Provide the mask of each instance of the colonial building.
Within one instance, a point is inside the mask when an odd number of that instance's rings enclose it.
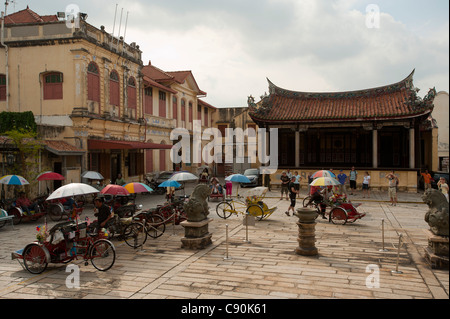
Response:
[[[55,16],[40,16],[28,8],[6,16],[4,20],[4,44],[0,49],[0,110],[12,112],[33,111],[41,138],[47,141],[54,141],[46,148],[53,156],[46,156],[48,167],[70,178],[75,183],[83,171],[90,170],[99,171],[105,178],[105,182],[113,181],[120,172],[127,181],[142,180],[145,173],[173,169],[170,154],[172,143],[169,138],[171,130],[179,125],[191,128],[193,118],[200,119],[205,127],[210,126],[215,108],[198,99],[207,94],[199,88],[191,71],[165,72],[150,65],[145,67],[141,59],[142,52],[136,43],[127,43],[110,35],[103,26],[98,29],[82,18],[73,25],[64,20],[60,20]],[[69,156],[78,156],[73,161]]]
[[[269,81],[269,94],[262,97],[261,101],[249,104],[249,115],[258,126],[264,128],[278,128],[279,167],[303,170],[326,169],[349,169],[353,166],[360,170],[361,177],[366,170],[371,172],[373,186],[382,188],[385,184],[384,176],[387,170],[394,169],[400,177],[400,185],[412,191],[417,188],[417,173],[423,166],[435,170],[437,163],[426,154],[437,153],[437,132],[430,127],[428,119],[433,109],[433,101],[437,91],[432,88],[423,99],[419,97],[413,83],[413,72],[400,82],[380,87],[357,91],[326,93],[305,92],[293,91],[281,88]]]

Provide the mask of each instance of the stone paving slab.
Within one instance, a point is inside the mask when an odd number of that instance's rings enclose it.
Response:
[[[215,212],[215,203],[210,203],[210,215],[213,219],[209,227],[212,237],[213,244],[202,250],[192,251],[180,248],[184,230],[180,225],[168,225],[164,235],[156,239],[149,238],[144,248],[135,250],[117,240],[112,240],[117,250],[117,258],[114,267],[106,272],[97,271],[92,265],[85,266],[82,260],[71,263],[80,266],[80,288],[67,288],[66,283],[66,265],[50,264],[45,272],[39,275],[31,275],[9,257],[11,252],[21,248],[34,239],[36,225],[42,224],[43,220],[15,226],[14,230],[7,226],[0,230],[0,299],[20,298],[127,299],[349,299],[448,299],[449,283],[447,270],[431,269],[424,259],[423,248],[427,246],[426,230],[428,226],[423,219],[428,207],[421,202],[420,194],[399,193],[399,205],[391,206],[385,200],[386,194],[373,192],[371,199],[364,199],[357,195],[353,199],[364,204],[357,209],[368,215],[352,224],[335,225],[319,218],[316,227],[316,245],[320,255],[309,257],[296,255],[294,251],[298,244],[296,218],[284,215],[290,202],[279,199],[277,191],[271,191],[265,201],[269,207],[277,206],[278,210],[267,220],[255,222],[255,226],[248,226],[248,238],[251,242],[246,242],[246,229],[242,222],[242,216],[233,216],[226,220],[218,218]],[[398,236],[401,232],[403,241],[398,260],[402,274],[394,274],[397,260]],[[162,200],[158,196],[137,197],[145,204],[155,206],[155,200]],[[381,219],[385,220],[385,247],[388,251],[382,253]],[[378,273],[379,286],[371,286],[374,270]],[[226,259],[226,224],[228,224],[228,259]],[[93,212],[88,206],[83,214],[91,216]]]

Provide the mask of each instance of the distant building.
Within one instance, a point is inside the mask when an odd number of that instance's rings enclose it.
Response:
[[[53,155],[43,157],[48,168],[63,174],[68,182],[79,182],[81,172],[88,170],[99,171],[105,178],[105,182],[114,181],[120,172],[127,181],[143,180],[145,174],[174,169],[170,157],[171,146],[170,131],[180,124],[191,130],[192,119],[200,119],[205,127],[210,126],[215,108],[199,99],[207,93],[199,89],[191,71],[165,72],[151,65],[144,66],[141,58],[142,52],[136,43],[127,43],[110,35],[103,26],[96,28],[82,18],[72,27],[68,27],[65,20],[58,20],[57,15],[41,16],[28,8],[4,17],[4,45],[0,47],[0,111],[22,112],[33,111],[40,135],[45,141],[53,141],[46,149]],[[201,164],[184,167],[195,171]]]
[[[441,171],[449,171],[449,95],[447,92],[442,91],[438,92],[434,101],[434,109],[432,115],[433,118],[436,123],[438,130],[438,169]]]

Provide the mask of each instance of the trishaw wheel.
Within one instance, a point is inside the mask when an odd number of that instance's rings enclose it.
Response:
[[[48,264],[47,260],[47,256],[43,247],[38,244],[30,244],[24,249],[23,254],[24,266],[30,273],[35,274],[40,274],[46,269]]]
[[[147,235],[148,235],[153,238],[157,238],[161,236],[165,231],[166,225],[165,227],[164,218],[159,215],[151,215],[146,218],[146,227]]]
[[[22,214],[20,210],[18,208],[14,207],[8,211],[8,215],[13,216],[13,225],[17,225],[21,223],[22,218]]]
[[[308,196],[306,197],[305,197],[302,204],[303,204],[303,207],[307,207],[312,205],[312,203],[310,203],[311,197],[312,196]]]
[[[56,205],[52,205],[48,207],[48,215],[49,215],[51,220],[56,222],[61,220],[62,219],[63,211],[62,211],[60,206]]]
[[[220,202],[216,207],[216,212],[220,218],[226,219],[231,216],[233,210],[231,204],[230,204],[226,202]]]
[[[124,230],[123,237],[127,245],[131,247],[136,248],[140,247],[144,245],[147,239],[147,233],[144,224],[137,222],[132,222],[132,223],[126,226]]]
[[[330,218],[333,224],[345,225],[347,221],[347,215],[346,210],[340,207],[336,207],[332,209],[330,213]]]
[[[110,269],[113,265],[115,261],[115,255],[116,257],[115,249],[113,245],[110,241],[103,239],[95,241],[92,245],[89,250],[89,258],[93,266],[98,270],[102,271],[106,271]]]
[[[251,205],[247,208],[246,213],[257,218],[261,221],[264,217],[264,212],[262,208],[258,205]]]

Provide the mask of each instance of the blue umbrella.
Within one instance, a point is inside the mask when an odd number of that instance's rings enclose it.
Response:
[[[244,176],[246,175],[238,174],[233,174],[225,178],[225,180],[233,182],[244,183],[251,183],[251,182],[248,177]],[[239,188],[239,184],[237,190],[237,196],[239,196],[238,192]]]
[[[181,184],[174,180],[171,180],[169,179],[158,185],[158,187],[173,187],[177,188],[181,186]]]
[[[250,183],[251,181],[245,175],[239,174],[233,174],[225,178],[225,180],[234,182],[243,183]]]

